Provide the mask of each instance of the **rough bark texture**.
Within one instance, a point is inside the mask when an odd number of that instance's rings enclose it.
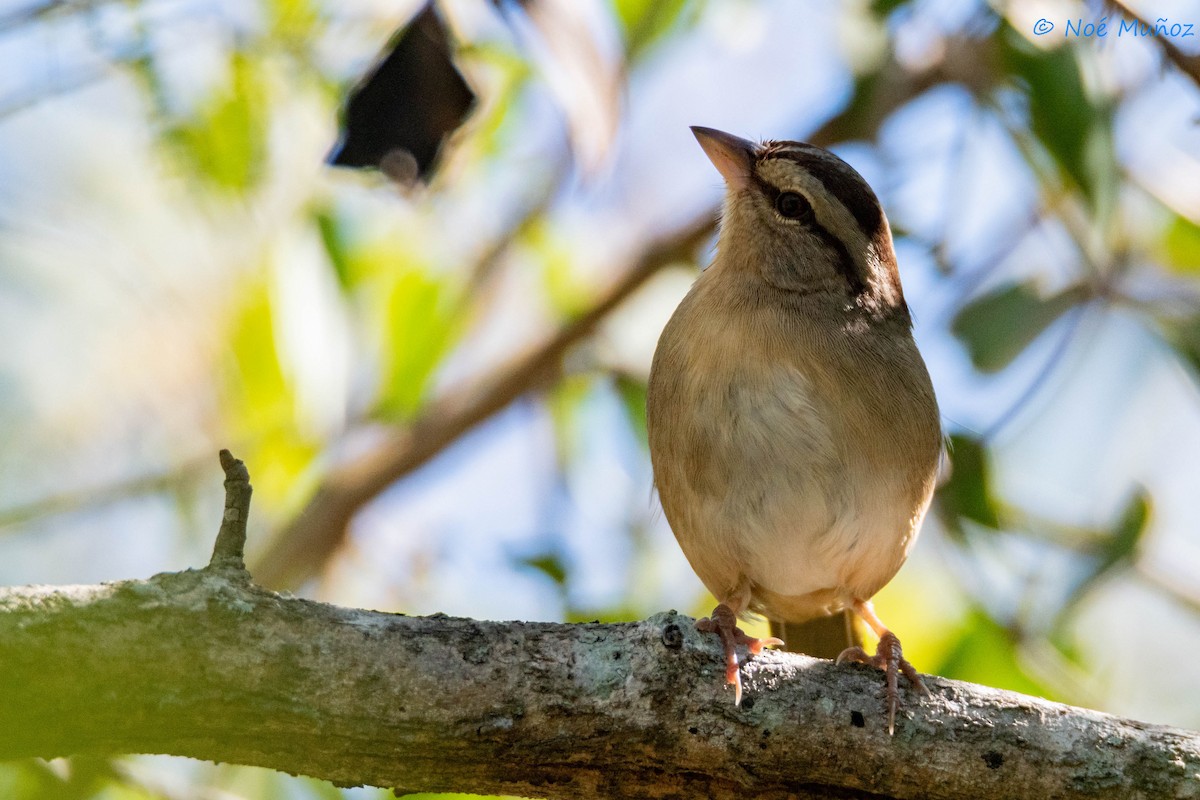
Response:
[[[715,638],[697,634],[692,619],[670,612],[629,624],[497,623],[442,617],[416,618],[339,607],[277,595],[252,585],[241,567],[217,563],[205,569],[101,586],[11,588],[0,595],[0,758],[96,753],[165,753],[273,768],[327,779],[342,785],[372,784],[404,790],[494,792],[553,798],[633,797],[1200,798],[1200,734],[1150,725],[978,686],[931,677],[929,698],[908,698],[894,737],[886,735],[878,672],[790,654],[763,654],[744,666],[748,700],[736,709],[722,681]]]

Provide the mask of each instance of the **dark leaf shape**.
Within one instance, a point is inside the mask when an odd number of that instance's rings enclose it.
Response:
[[[344,292],[351,287],[353,279],[345,231],[333,211],[327,208],[321,208],[313,211],[313,217],[327,256],[338,280],[339,286]]]
[[[1083,286],[1073,285],[1048,298],[1043,298],[1031,281],[1005,285],[970,302],[957,313],[951,326],[953,332],[965,345],[975,367],[983,372],[992,373],[1004,368],[1066,311],[1087,297]]]
[[[871,11],[878,18],[883,19],[889,16],[892,12],[901,7],[908,4],[910,0],[874,0],[871,4]]]
[[[1200,381],[1200,313],[1182,320],[1164,323],[1163,336],[1190,369],[1194,379]]]
[[[337,166],[379,168],[395,180],[408,183],[418,178],[426,179],[432,173],[440,147],[445,137],[461,125],[474,102],[474,95],[453,63],[448,32],[431,5],[427,4],[402,32],[389,43],[387,54],[368,77],[351,93],[345,114],[341,141],[330,161]]]
[[[1098,205],[1109,204],[1117,177],[1115,171],[1116,160],[1110,135],[1112,108],[1107,104],[1095,102],[1087,95],[1076,48],[1067,44],[1050,50],[1037,49],[1014,30],[1004,29],[1000,37],[1005,67],[1021,87],[1028,100],[1030,130],[1046,149],[1066,176]]]
[[[996,503],[992,493],[990,481],[990,466],[986,448],[982,440],[963,434],[955,434],[950,437],[948,448],[951,467],[950,477],[940,488],[937,495],[937,510],[943,523],[948,530],[961,537],[963,533],[962,520],[969,520],[989,528],[998,529],[1000,524]]]
[[[561,557],[554,553],[545,553],[538,555],[519,559],[518,563],[524,566],[532,568],[547,576],[557,585],[561,587],[565,585],[568,577],[567,568]]]
[[[1096,559],[1089,573],[1076,590],[1072,603],[1076,602],[1101,578],[1117,569],[1127,566],[1133,562],[1138,548],[1148,527],[1151,510],[1150,496],[1144,488],[1138,487],[1129,500],[1111,529],[1101,538],[1095,552]]]
[[[1139,486],[1126,505],[1102,548],[1101,554],[1102,558],[1098,573],[1103,573],[1124,562],[1131,562],[1147,529],[1151,514],[1151,501],[1148,492]]]

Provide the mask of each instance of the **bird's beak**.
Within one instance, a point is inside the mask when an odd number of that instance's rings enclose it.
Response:
[[[731,189],[742,189],[749,185],[757,147],[753,142],[715,129],[692,125],[691,130],[710,159]]]

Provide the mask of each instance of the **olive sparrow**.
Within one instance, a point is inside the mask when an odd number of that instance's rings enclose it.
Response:
[[[928,373],[912,337],[910,313],[903,296],[888,222],[874,193],[863,178],[839,157],[817,146],[793,141],[751,142],[717,130],[693,126],[692,132],[727,184],[716,256],[674,312],[658,343],[649,377],[647,425],[655,482],[667,520],[695,572],[720,603],[699,629],[719,633],[725,652],[726,679],[741,701],[737,646],[756,652],[781,640],[750,638],[737,627],[737,618],[755,612],[775,621],[800,622],[853,609],[880,638],[875,657],[854,646],[837,657],[876,666],[886,671],[889,732],[893,731],[898,704],[897,673],[902,671],[914,688],[927,692],[915,669],[904,659],[899,641],[879,620],[870,601],[904,563],[930,503],[942,451],[940,416]]]

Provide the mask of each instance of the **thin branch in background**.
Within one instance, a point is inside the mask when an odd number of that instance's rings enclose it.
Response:
[[[1051,375],[1063,361],[1074,339],[1087,309],[1087,305],[1076,305],[1068,311],[1064,322],[1065,328],[1059,340],[1041,368],[1018,398],[1009,405],[983,433],[982,438],[984,442],[992,441],[1005,428],[1013,422],[1020,413],[1038,394],[1048,382]]]
[[[954,286],[956,299],[949,309],[949,317],[957,312],[969,299],[977,294],[980,288],[1025,242],[1028,237],[1035,233],[1044,220],[1045,211],[1041,208],[1035,207],[1011,229],[996,238],[994,246],[971,271],[960,271],[956,273]]]
[[[12,10],[0,16],[0,34],[6,33],[11,30],[30,24],[42,21],[50,17],[93,9],[112,0],[48,0]]]
[[[1165,57],[1188,78],[1200,89],[1200,55],[1189,55],[1178,48],[1168,37],[1156,35],[1152,39],[1163,49]],[[1155,23],[1144,18],[1120,0],[1106,0],[1107,4],[1114,8],[1128,19],[1153,29]]]
[[[1147,565],[1143,559],[1136,561],[1134,574],[1145,583],[1163,593],[1179,604],[1186,610],[1200,618],[1200,593],[1197,589],[1195,579],[1188,581],[1167,573],[1157,568]]]
[[[207,454],[185,460],[167,471],[121,480],[102,486],[50,495],[33,501],[0,509],[0,535],[17,532],[17,526],[35,519],[93,509],[143,496],[161,493],[201,481],[210,470],[212,456]]]

